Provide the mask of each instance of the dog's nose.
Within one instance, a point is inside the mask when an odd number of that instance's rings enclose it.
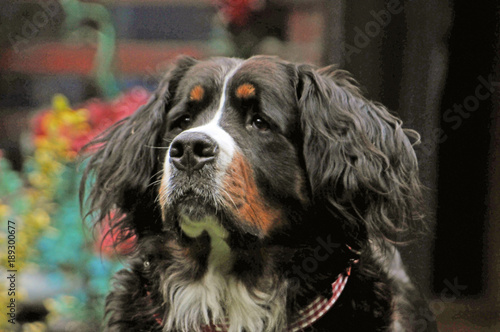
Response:
[[[189,175],[193,173],[193,171],[198,170],[208,163],[213,162],[218,152],[218,147],[216,142],[206,134],[194,132],[185,132],[176,137],[173,141],[170,148],[170,159],[174,166],[179,170],[186,171]]]

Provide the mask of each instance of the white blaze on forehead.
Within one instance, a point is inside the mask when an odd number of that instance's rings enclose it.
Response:
[[[220,126],[220,122],[227,99],[228,91],[228,84],[231,79],[239,68],[241,64],[239,64],[233,68],[225,75],[220,99],[219,106],[214,116],[207,124],[187,130],[186,132],[200,132],[206,134],[216,142],[219,148],[219,153],[218,162],[222,169],[227,167],[232,159],[235,148],[235,143],[232,137]]]
[[[214,140],[218,144],[219,154],[217,160],[217,167],[222,174],[229,165],[233,157],[235,148],[235,143],[232,137],[220,126],[220,122],[228,94],[227,91],[229,82],[241,65],[240,63],[225,74],[218,108],[214,116],[207,124],[184,131],[187,132],[193,132],[204,133]],[[162,182],[167,189],[168,187],[168,182],[171,176],[172,170],[170,159],[170,146],[166,155],[162,179]]]
[[[219,104],[219,106],[216,113],[214,117],[210,122],[210,123],[214,122],[218,124],[222,115],[222,114],[227,97],[227,86],[229,81],[234,75],[239,68],[240,68],[241,64],[239,64],[236,66],[227,73],[224,79],[223,87],[222,88],[222,92]]]

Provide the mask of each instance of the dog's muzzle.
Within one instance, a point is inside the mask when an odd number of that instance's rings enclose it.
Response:
[[[207,134],[199,132],[185,132],[177,136],[173,141],[171,145],[169,154],[171,163],[180,171],[186,172],[188,176],[192,176],[193,172],[201,169],[207,164],[212,163],[216,160],[219,150],[217,143],[210,137]]]
[[[187,130],[181,133],[172,140],[165,161],[159,193],[159,200],[165,221],[170,220],[176,216],[183,215],[193,220],[200,220],[209,215],[213,216],[216,212],[220,212],[232,206],[231,198],[224,196],[226,181],[232,176],[227,173],[234,158],[235,144],[231,136],[220,127],[213,123]]]

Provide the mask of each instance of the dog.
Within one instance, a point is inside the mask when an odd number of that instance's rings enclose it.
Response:
[[[420,140],[416,132],[402,128],[402,122],[381,105],[365,98],[350,74],[333,66],[320,69],[306,64],[296,64],[267,56],[256,56],[246,60],[222,57],[201,61],[188,57],[179,57],[165,75],[150,100],[132,115],[120,121],[87,147],[90,152],[81,188],[82,203],[97,224],[112,217],[111,232],[121,241],[133,241],[133,247],[127,255],[127,267],[115,274],[112,292],[106,298],[105,330],[110,331],[226,331],[233,332],[286,331],[436,331],[434,318],[425,301],[406,273],[396,244],[407,241],[408,236],[425,228],[421,208],[422,193],[414,144]]]

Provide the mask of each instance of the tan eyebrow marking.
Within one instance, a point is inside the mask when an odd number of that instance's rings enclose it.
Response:
[[[248,99],[254,97],[255,97],[256,93],[254,85],[253,85],[249,83],[244,83],[239,86],[236,91],[236,96],[241,99]]]
[[[189,98],[192,102],[193,101],[199,102],[202,101],[205,93],[205,91],[201,85],[197,85],[190,91]]]

